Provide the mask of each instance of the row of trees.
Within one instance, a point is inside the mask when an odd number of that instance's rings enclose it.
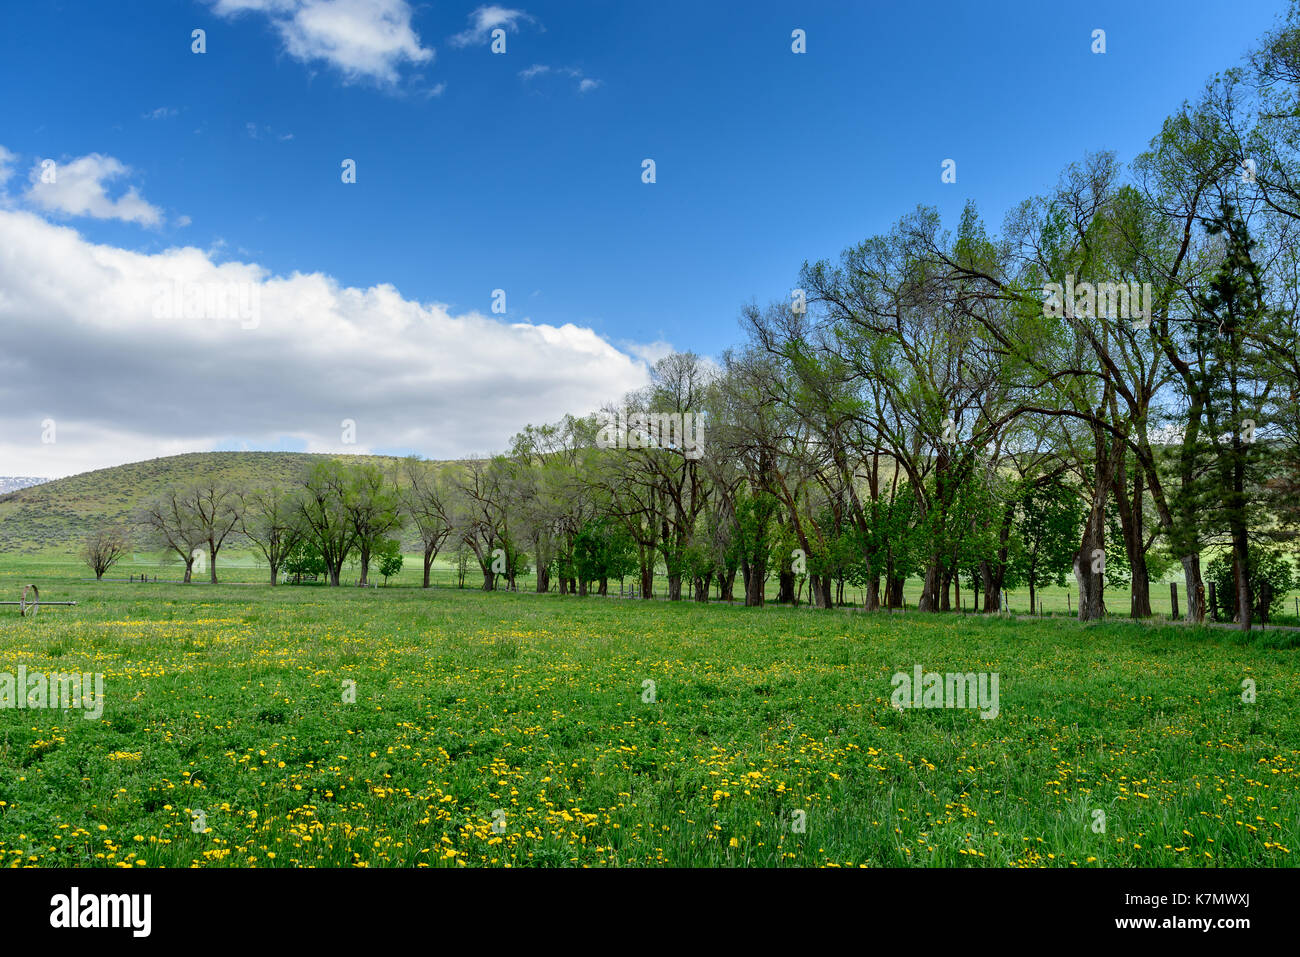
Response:
[[[401,568],[401,541],[396,537],[409,516],[423,535],[435,520],[443,524],[429,539],[425,570],[450,530],[440,518],[431,518],[424,509],[426,482],[436,482],[436,471],[426,463],[407,462],[409,484],[402,488],[384,468],[374,462],[325,459],[312,466],[298,482],[288,487],[243,488],[227,483],[200,480],[171,490],[148,504],[135,519],[143,543],[172,556],[184,565],[184,582],[191,582],[196,562],[205,561],[212,584],[217,582],[219,553],[232,541],[255,551],[269,567],[271,584],[278,584],[282,568],[295,574],[316,573],[326,575],[332,585],[338,585],[344,564],[351,558],[360,564],[360,584],[367,584],[373,563],[386,578]]]
[[[1021,202],[993,235],[969,205],[952,231],[924,207],[830,261],[804,263],[791,299],[743,311],[744,341],[712,363],[692,354],[672,354],[655,365],[651,384],[598,415],[525,428],[504,455],[441,466],[409,459],[386,471],[377,464],[319,463],[295,488],[248,491],[198,487],[154,503],[142,522],[189,566],[195,546],[206,549],[215,581],[217,553],[232,534],[248,539],[276,573],[294,550],[308,543],[334,585],[348,556],[356,556],[365,582],[373,556],[405,530],[421,544],[426,574],[445,543],[479,567],[487,590],[535,567],[537,589],[583,594],[634,573],[646,598],[662,575],[669,599],[720,597],[760,605],[773,579],[780,601],[794,601],[803,578],[819,607],[843,601],[846,585],[862,589],[867,608],[898,607],[908,578],[921,580],[921,611],[947,611],[968,591],[975,610],[998,610],[1006,588],[1075,581],[1080,619],[1105,615],[1105,588],[1127,587],[1129,615],[1150,616],[1150,583],[1180,565],[1190,621],[1206,616],[1204,557],[1223,555],[1218,599],[1243,628],[1270,611],[1290,584],[1290,564],[1279,557],[1300,526],[1300,100],[1300,13],[1294,8],[1242,67],[1224,73],[1167,119],[1147,150],[1125,168],[1108,152],[1087,156],[1065,170],[1054,189]],[[703,454],[648,427],[637,415],[699,417],[705,424]],[[617,410],[622,427],[628,440],[610,443],[608,425]]]

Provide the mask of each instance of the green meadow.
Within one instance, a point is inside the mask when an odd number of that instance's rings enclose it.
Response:
[[[0,857],[7,866],[173,867],[416,866],[1288,866],[1300,844],[1300,668],[1294,632],[1238,632],[1115,621],[1084,626],[1063,617],[1040,620],[745,607],[435,589],[85,583],[72,563],[21,557],[0,564],[0,599],[17,600],[21,584],[35,582],[46,600],[76,600],[77,607],[44,607],[34,619],[0,606],[0,672],[104,674],[103,714],[93,721],[77,709],[0,709]],[[924,671],[997,674],[998,716],[985,720],[975,708],[894,708],[891,677]]]

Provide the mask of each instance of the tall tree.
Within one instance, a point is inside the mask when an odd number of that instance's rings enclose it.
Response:
[[[174,552],[184,564],[183,583],[191,583],[195,560],[205,539],[205,531],[194,512],[186,494],[172,488],[143,507],[138,522],[146,531],[148,538],[165,552]]]
[[[304,530],[297,495],[273,484],[266,488],[247,492],[242,499],[240,509],[240,529],[243,535],[260,553],[269,566],[270,585],[277,586],[279,572],[286,559],[303,538]]]
[[[240,520],[239,508],[240,502],[238,493],[234,487],[220,482],[210,481],[194,485],[187,492],[184,500],[191,512],[193,519],[208,550],[210,582],[215,585],[218,581],[217,562],[218,554],[229,535],[239,526]]]
[[[304,524],[304,534],[319,554],[329,576],[329,584],[335,588],[340,585],[342,567],[357,541],[357,528],[348,509],[353,491],[353,484],[346,466],[337,460],[330,459],[314,464],[303,482],[303,487],[298,502],[298,512]]]
[[[420,536],[423,558],[423,588],[429,588],[432,564],[444,543],[454,530],[454,521],[451,491],[436,464],[411,457],[404,460],[405,489],[402,494],[403,506]]]

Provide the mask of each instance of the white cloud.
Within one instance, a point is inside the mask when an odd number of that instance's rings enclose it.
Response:
[[[464,47],[487,42],[492,30],[502,28],[517,34],[521,22],[534,23],[535,19],[524,11],[504,8],[496,5],[488,5],[477,8],[469,17],[470,27],[464,31],[451,37],[449,41],[453,46]]]
[[[585,327],[504,323],[476,312],[453,316],[444,305],[411,301],[390,285],[350,288],[321,273],[275,276],[254,262],[217,262],[204,250],[186,246],[149,254],[88,242],[73,228],[55,225],[29,212],[0,210],[0,458],[8,473],[54,476],[157,456],[247,443],[248,447],[349,451],[412,449],[438,459],[502,450],[522,426],[594,410],[648,381],[646,365]],[[230,311],[208,315],[185,309],[192,291],[231,290]],[[342,445],[340,421],[356,420],[357,444]],[[56,443],[41,444],[41,421],[49,417],[56,423]],[[238,302],[259,307],[240,316]]]
[[[586,77],[580,69],[570,67],[566,68],[557,68],[542,64],[534,64],[518,72],[523,82],[528,82],[540,76],[552,75],[572,78],[578,80],[578,92],[583,94],[593,91],[602,85],[602,80]]]
[[[143,199],[134,185],[116,199],[109,198],[106,183],[130,175],[130,168],[114,157],[92,153],[67,162],[56,162],[49,170],[54,182],[46,182],[46,161],[36,162],[29,175],[30,185],[24,196],[26,202],[48,211],[66,215],[118,220],[156,227],[162,220],[161,210]]]
[[[245,125],[246,132],[249,138],[256,140],[261,139],[263,135],[270,136],[274,136],[279,142],[286,142],[294,139],[294,133],[277,134],[271,126],[267,125],[260,126],[253,122],[246,122]]]
[[[657,362],[675,351],[671,343],[664,340],[657,340],[650,343],[643,343],[625,342],[621,345],[631,354],[652,366]]]
[[[178,114],[178,109],[163,106],[142,114],[142,118],[154,120],[165,119],[173,117]]]
[[[271,20],[290,55],[303,62],[324,61],[341,71],[349,82],[364,79],[391,85],[397,82],[401,65],[427,63],[434,58],[435,50],[423,46],[411,23],[412,10],[408,0],[209,0],[217,14],[230,17],[249,12],[263,14]]]

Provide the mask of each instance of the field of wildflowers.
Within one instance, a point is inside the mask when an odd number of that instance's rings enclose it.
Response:
[[[169,867],[754,866],[1288,866],[1300,841],[1300,651],[1219,631],[1150,626],[724,607],[456,590],[81,584],[40,580],[42,594],[80,602],[27,619],[0,608],[0,671],[103,673],[105,710],[98,721],[71,709],[0,709],[0,858],[6,866]],[[919,666],[941,672],[985,672],[1000,675],[1000,709],[991,721],[974,709],[891,708],[891,675]],[[10,566],[0,576],[6,594],[25,572]]]

